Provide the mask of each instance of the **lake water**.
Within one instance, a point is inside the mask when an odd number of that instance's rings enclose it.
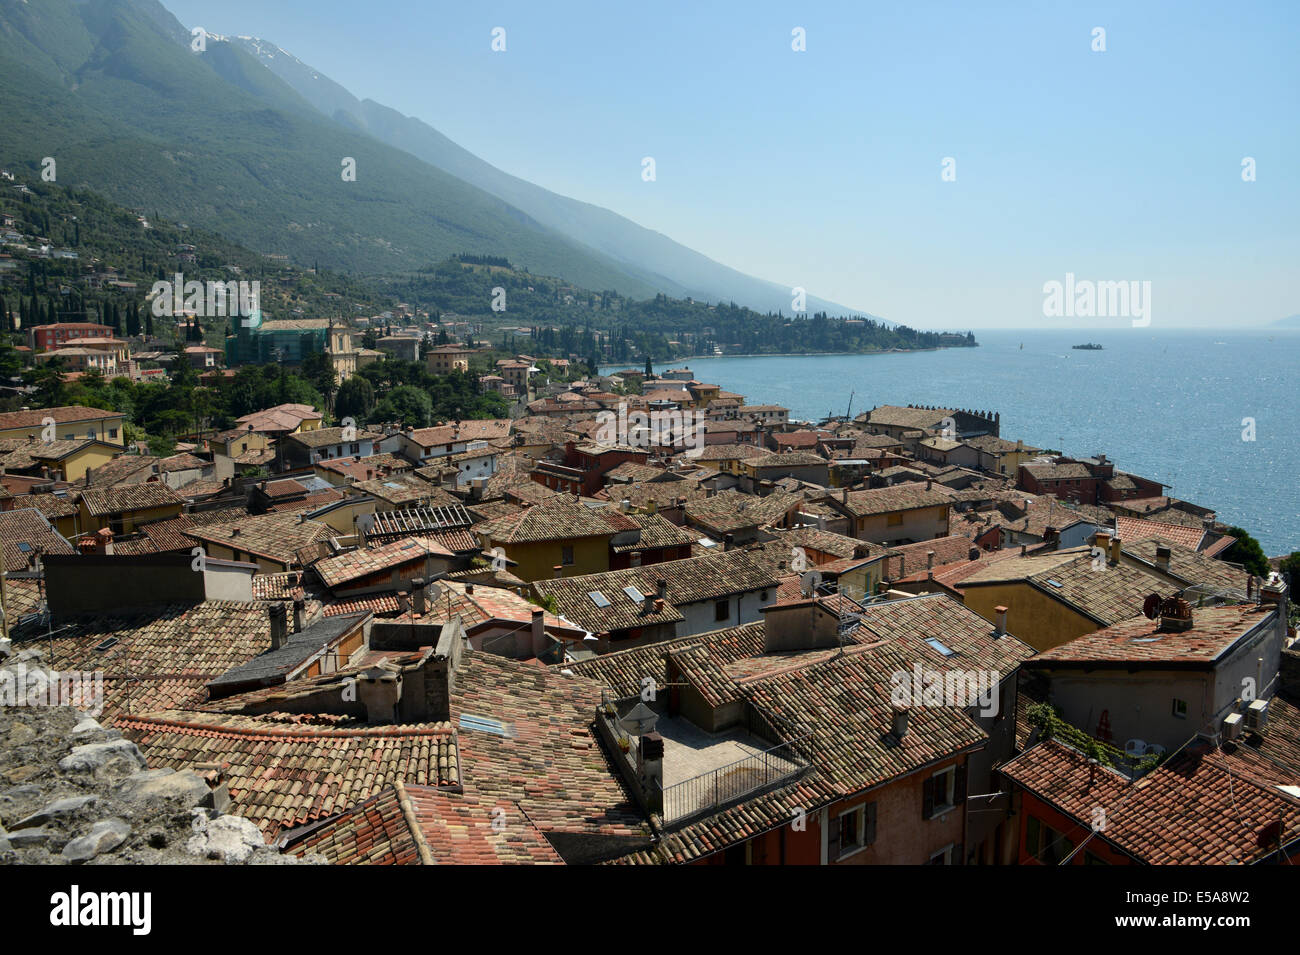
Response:
[[[745,395],[750,403],[775,403],[790,408],[792,417],[813,420],[848,411],[851,392],[853,415],[881,404],[916,404],[1001,412],[1001,437],[1080,456],[1105,453],[1122,469],[1168,484],[1172,495],[1215,510],[1220,520],[1251,531],[1271,557],[1300,549],[1300,451],[1296,427],[1300,366],[1300,329],[1249,329],[1230,332],[1125,328],[1100,331],[1044,331],[992,330],[975,333],[981,347],[899,354],[696,358],[673,365],[690,364],[697,378]],[[1105,346],[1101,351],[1071,350],[1072,345],[1092,341]],[[1254,419],[1254,441],[1243,439],[1244,419]]]

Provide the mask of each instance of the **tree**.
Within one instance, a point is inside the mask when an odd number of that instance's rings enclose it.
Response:
[[[57,407],[65,404],[66,388],[63,381],[64,365],[63,359],[56,354],[39,366],[26,372],[24,377],[28,384],[35,386],[36,390],[35,397],[37,405],[41,407]]]
[[[333,398],[339,387],[332,356],[326,352],[314,352],[304,358],[301,364],[301,374],[324,397],[327,408],[331,403]]]
[[[393,390],[382,399],[369,417],[372,422],[397,421],[404,427],[424,428],[428,426],[432,419],[432,401],[428,393],[414,386],[402,386]]]
[[[335,402],[335,415],[340,419],[350,417],[357,421],[366,421],[375,405],[374,391],[369,381],[363,377],[354,375],[339,386]]]
[[[653,377],[652,364],[651,358],[647,354],[645,366],[645,377],[649,378]]]
[[[1270,569],[1268,561],[1259,542],[1251,535],[1240,527],[1230,527],[1227,532],[1229,536],[1236,538],[1236,542],[1225,552],[1222,559],[1242,565],[1249,573],[1262,577],[1267,575]]]

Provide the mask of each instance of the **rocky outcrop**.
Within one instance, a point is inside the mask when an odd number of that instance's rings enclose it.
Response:
[[[0,706],[0,864],[296,864],[321,861],[283,855],[265,842],[256,824],[226,812],[230,800],[223,786],[212,785],[206,776],[191,770],[149,769],[144,756],[134,743],[70,706],[20,705]],[[40,651],[29,649],[10,656],[0,647],[0,680],[21,666],[28,686],[49,675],[39,669]]]

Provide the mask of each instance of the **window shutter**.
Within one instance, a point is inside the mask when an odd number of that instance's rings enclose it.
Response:
[[[840,823],[838,817],[828,819],[828,861],[833,861],[838,857],[840,850]]]
[[[923,789],[923,797],[922,818],[928,820],[933,816],[934,804],[934,796],[935,782],[934,777],[929,777],[924,780]]]
[[[963,804],[966,799],[967,791],[967,772],[965,764],[955,768],[953,794],[953,804],[954,806]]]
[[[877,807],[877,803],[873,801],[865,806],[865,820],[864,845],[873,845],[876,837]]]

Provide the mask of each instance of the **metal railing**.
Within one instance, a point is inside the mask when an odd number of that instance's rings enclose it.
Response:
[[[669,823],[712,811],[754,792],[783,782],[801,774],[810,765],[798,754],[798,745],[810,739],[810,735],[789,741],[664,788],[662,792],[664,821]]]

